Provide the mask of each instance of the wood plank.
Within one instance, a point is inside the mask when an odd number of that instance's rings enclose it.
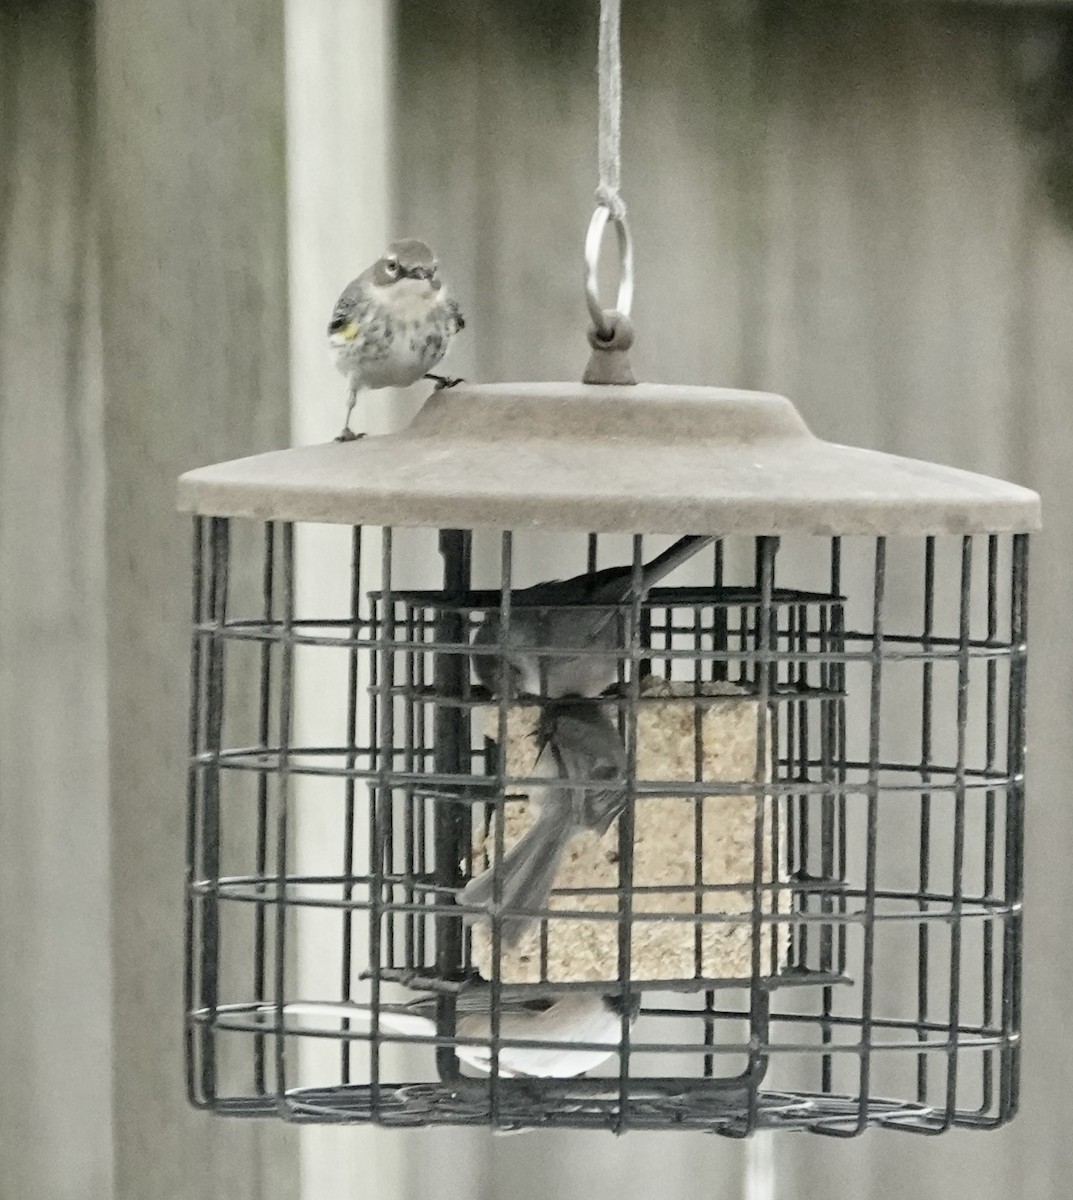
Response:
[[[765,384],[792,395],[812,427],[822,435],[998,474],[1035,487],[1041,482],[1029,457],[1017,451],[1034,408],[1032,355],[1023,330],[1044,313],[1026,298],[1026,231],[1034,221],[1033,181],[1017,116],[1012,56],[1027,19],[1011,12],[989,9],[804,4],[771,9],[766,23],[764,80],[770,89],[771,136],[765,149],[769,308]],[[778,1144],[779,1195],[843,1197],[952,1194],[1049,1196],[1057,1183],[1054,1144],[1035,1124],[1047,1107],[1044,1093],[1025,1087],[1032,1114],[998,1134],[982,1138],[963,1133],[922,1142],[906,1155],[903,1140],[879,1134],[848,1145],[803,1138]],[[895,576],[889,616],[908,623],[919,602]],[[878,963],[878,986],[904,1003],[911,981],[897,978],[893,964]],[[908,693],[904,710],[888,714],[884,735],[903,736],[914,719]],[[1027,1039],[1055,1037],[1054,1017],[1043,1023],[1027,1004]],[[1057,288],[1048,298],[1054,329],[1071,333],[1068,312],[1053,308]],[[1032,770],[1049,779],[1055,768],[1033,759]],[[1055,876],[1046,887],[1051,898],[1065,887]],[[1037,852],[1029,870],[1048,870]]]
[[[76,0],[41,6],[0,5],[0,798],[0,1020],[0,1070],[6,1083],[0,1092],[0,1192],[48,1200],[112,1200],[111,1034],[105,689],[103,458],[99,326],[92,192],[92,49],[90,9]]]
[[[298,1190],[297,1134],[278,1122],[234,1123],[194,1112],[183,1097],[180,1018],[185,729],[188,693],[189,523],[174,512],[174,478],[193,465],[287,444],[289,420],[282,4],[246,0],[222,6],[202,0],[148,7],[133,0],[99,0],[97,14],[107,505],[107,599],[113,884],[116,1196],[123,1200],[178,1200],[224,1194],[232,1200],[291,1199]]]
[[[378,257],[390,238],[391,74],[394,60],[392,6],[387,0],[368,0],[358,7],[331,0],[288,0],[286,7],[287,159],[291,416],[291,440],[298,445],[327,441],[340,431],[347,383],[333,365],[325,343],[325,328],[334,301],[347,282]],[[387,1200],[399,1197],[405,1138],[366,1127],[306,1125],[300,1129],[300,1195],[305,1198],[368,1194]],[[297,533],[296,593],[299,612],[349,612],[351,531],[343,528],[304,525]],[[296,655],[294,736],[299,744],[345,743],[346,655]],[[294,871],[315,874],[339,870],[343,825],[340,780],[295,778],[292,788],[295,836]],[[297,916],[293,991],[301,997],[340,997],[342,918],[309,912]],[[416,394],[427,394],[427,385],[400,394],[392,390],[364,394],[354,418],[354,427],[384,433],[410,417]],[[295,1085],[339,1081],[340,1049],[332,1040],[306,1039],[290,1057]],[[378,530],[366,533],[361,586],[366,593],[380,587]],[[355,978],[368,962],[368,922],[351,913]],[[364,673],[358,685],[358,727],[368,728],[370,677]],[[357,863],[368,861],[368,820],[358,819],[355,851]],[[380,1053],[384,1076],[398,1077],[398,1051],[388,1046]],[[355,1079],[367,1066],[368,1056],[360,1044],[354,1048]],[[368,793],[360,783],[357,806],[364,813]],[[369,672],[368,655],[361,655],[360,670]]]

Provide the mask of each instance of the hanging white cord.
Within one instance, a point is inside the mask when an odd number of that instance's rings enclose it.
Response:
[[[621,178],[621,103],[620,0],[601,0],[598,62],[599,84],[599,184],[596,194],[597,203],[608,209],[612,217],[619,219],[625,218],[626,208],[619,191]]]
[[[625,317],[629,316],[632,304],[634,274],[632,244],[626,217],[626,208],[620,194],[621,81],[620,34],[620,0],[601,0],[598,65],[599,81],[599,134],[598,138],[599,184],[596,194],[597,206],[590,223],[585,246],[585,288],[587,305],[598,336],[605,341],[612,338],[615,328],[609,312],[600,302],[597,286],[600,249],[608,219],[615,225],[619,248],[621,271],[615,309]]]

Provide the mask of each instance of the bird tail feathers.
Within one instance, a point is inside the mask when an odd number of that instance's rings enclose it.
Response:
[[[713,535],[690,535],[680,539],[647,564],[643,570],[643,585],[646,590],[654,586],[679,566],[708,545],[713,543],[718,539]]]
[[[555,878],[567,841],[565,823],[556,812],[545,812],[528,832],[504,855],[500,868],[502,883],[499,910],[503,915],[501,927],[503,943],[514,949],[538,918],[521,914],[520,910],[533,911],[547,908]],[[495,868],[491,867],[468,883],[460,895],[460,902],[466,905],[492,911]],[[480,920],[480,916],[469,913],[467,920]]]

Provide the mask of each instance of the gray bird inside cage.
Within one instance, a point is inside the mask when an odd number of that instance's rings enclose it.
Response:
[[[818,441],[785,398],[761,393],[650,385],[505,384],[440,390],[401,434],[265,454],[184,475],[180,505],[195,516],[186,992],[188,1085],[192,1103],[218,1112],[314,1122],[704,1130],[739,1136],[767,1126],[849,1136],[875,1124],[923,1132],[1002,1125],[1018,1107],[1024,787],[1027,536],[1040,520],[1035,494],[979,475]],[[302,589],[303,538],[324,524],[350,530],[345,549],[317,562],[350,598],[336,610]],[[320,724],[302,718],[302,678],[314,679]]]

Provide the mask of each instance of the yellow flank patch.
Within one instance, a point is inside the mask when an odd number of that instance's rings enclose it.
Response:
[[[352,341],[357,337],[359,331],[359,327],[358,323],[354,321],[349,321],[341,332],[345,340]]]

